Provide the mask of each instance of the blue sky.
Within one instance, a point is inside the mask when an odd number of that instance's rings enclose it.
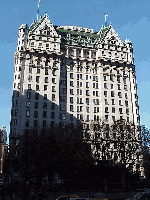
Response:
[[[143,124],[150,128],[150,108],[149,104],[150,94],[150,41],[149,37],[150,33],[150,11],[149,13],[150,4],[150,0],[126,0],[122,1],[118,0],[55,0],[41,0],[39,16],[47,12],[50,20],[55,25],[71,25],[92,28],[96,31],[98,31],[104,23],[104,13],[108,13],[107,21],[112,24],[122,41],[129,38],[133,44],[134,55],[136,70],[138,92],[140,111],[141,124]],[[7,130],[9,133],[9,127],[11,107],[14,66],[14,54],[17,48],[18,27],[24,22],[30,26],[34,18],[36,20],[38,0],[0,0],[0,26],[1,24],[0,33],[0,67],[1,71],[0,76],[0,126],[5,125],[7,126]]]

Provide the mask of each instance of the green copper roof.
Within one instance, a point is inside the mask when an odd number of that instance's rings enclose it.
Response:
[[[84,42],[91,43],[96,43],[101,41],[109,27],[105,27],[101,28],[102,29],[98,32],[91,33],[83,31],[74,30],[66,29],[58,27],[55,29],[59,32],[57,33],[63,35],[63,37],[66,37],[67,41],[71,40],[75,42],[79,42],[84,43]],[[69,34],[68,36],[66,35]]]

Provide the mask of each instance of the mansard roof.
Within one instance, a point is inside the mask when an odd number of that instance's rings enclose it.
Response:
[[[97,32],[93,32],[93,29],[80,27],[74,26],[53,26],[53,24],[49,19],[47,15],[47,13],[46,12],[44,16],[40,16],[40,19],[37,21],[34,20],[29,28],[29,33],[33,33],[39,30],[46,29],[48,28],[53,30],[53,31],[56,37],[57,34],[60,35],[67,40],[68,40],[72,39],[74,42],[78,42],[80,37],[80,39],[86,41],[84,42],[89,42],[94,44],[101,43],[109,43],[109,41],[113,40],[120,44],[122,46],[127,44],[125,43],[132,43],[128,40],[126,40],[124,44],[118,36],[111,24],[108,25],[110,26],[102,26],[100,30]],[[20,25],[25,27],[25,24],[22,25]],[[69,34],[69,38],[67,38],[68,36]],[[82,42],[81,40],[80,42]]]

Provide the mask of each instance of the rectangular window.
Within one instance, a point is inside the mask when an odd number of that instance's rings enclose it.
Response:
[[[81,113],[80,117],[80,120],[83,120],[83,115]]]
[[[113,75],[110,75],[110,80],[113,81]]]
[[[47,109],[47,102],[43,102],[43,108],[46,109]]]
[[[113,89],[113,84],[111,84],[111,89]]]
[[[104,88],[107,89],[107,83],[104,83]]]
[[[48,83],[48,77],[45,77],[45,83]]]
[[[16,97],[19,97],[19,91],[17,91],[17,93]]]
[[[55,108],[55,103],[51,103],[51,109],[54,110]]]
[[[26,110],[26,117],[30,117],[30,110]]]
[[[46,127],[46,120],[43,120],[43,127]]]
[[[105,75],[104,77],[104,81],[107,81],[107,77]]]
[[[126,114],[129,114],[129,108],[126,109]]]
[[[17,125],[17,119],[14,119],[14,125]]]
[[[73,103],[73,97],[70,97],[70,103]]]
[[[47,91],[48,85],[44,85],[44,91]]]
[[[73,73],[70,73],[70,79],[73,79]]]
[[[124,85],[124,89],[127,90],[127,85]]]
[[[89,112],[89,107],[86,107],[88,114]]]
[[[120,84],[118,84],[118,90],[121,90]]]
[[[51,118],[54,119],[55,117],[55,112],[51,112]]]
[[[44,94],[44,100],[47,100],[47,94]]]
[[[15,114],[17,117],[18,113],[18,109],[15,109]]]
[[[105,105],[108,105],[108,101],[109,100],[105,99]]]
[[[30,126],[29,125],[29,120],[26,119],[25,124],[26,127]]]
[[[86,80],[88,80],[88,75],[86,75]]]
[[[74,87],[73,86],[73,81],[70,81],[70,86]]]
[[[121,115],[122,113],[122,108],[119,108],[119,111]]]
[[[49,68],[45,67],[45,75],[48,75],[48,69]]]
[[[30,108],[31,106],[31,101],[27,101],[27,107]]]
[[[47,118],[47,111],[43,111],[43,117],[46,118]]]
[[[65,102],[66,102],[66,96],[62,96],[62,101]]]
[[[34,117],[37,118],[38,116],[38,111],[34,111]]]
[[[80,87],[82,87],[82,82],[80,82]]]
[[[111,97],[115,97],[115,95],[114,91],[111,91]]]
[[[73,114],[71,114],[70,117],[70,121],[73,121]]]
[[[39,82],[40,76],[36,76],[36,82],[40,83]]]
[[[104,91],[104,96],[107,97],[107,91]]]
[[[55,94],[52,94],[52,101],[56,100],[55,99]]]
[[[112,116],[112,120],[115,121],[115,116]]]
[[[117,80],[120,84],[120,75],[117,75]]]
[[[38,107],[38,102],[35,102],[35,107],[33,108],[37,109]]]
[[[95,83],[93,83],[93,88],[95,88]]]
[[[55,83],[55,78],[52,78],[52,83]]]
[[[91,120],[90,119],[89,115],[87,115],[87,121]]]
[[[108,107],[105,107],[105,113],[108,113]]]
[[[105,115],[105,120],[108,121],[108,115]]]
[[[32,69],[33,68],[29,67],[29,73],[32,73]]]
[[[52,86],[52,92],[55,92],[55,86]]]
[[[40,68],[37,68],[37,74],[40,74]]]
[[[66,118],[66,114],[64,112],[62,115],[62,119],[65,120]]]
[[[89,82],[86,82],[86,88],[89,88]]]
[[[70,71],[73,71],[73,66],[70,66]]]
[[[112,107],[112,113],[115,113],[115,109],[116,108]]]
[[[39,91],[39,85],[36,84],[36,91]]]
[[[89,90],[86,90],[86,96],[89,96]]]
[[[115,101],[116,100],[112,99],[112,105],[115,105]]]
[[[121,100],[119,100],[119,105],[123,105],[121,103]]]
[[[31,90],[31,84],[28,84],[28,90]]]
[[[70,94],[74,95],[73,94],[73,89],[70,89]]]
[[[73,105],[70,105],[70,111],[73,111]]]
[[[121,92],[118,92],[118,96],[121,97]]]
[[[90,105],[89,104],[89,98],[86,98],[86,104]]]
[[[31,92],[27,92],[27,98],[30,99],[31,99]]]

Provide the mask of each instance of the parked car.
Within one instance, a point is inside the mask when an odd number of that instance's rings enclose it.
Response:
[[[63,195],[59,197],[55,200],[70,200],[72,198],[81,198],[79,196],[75,195]]]

